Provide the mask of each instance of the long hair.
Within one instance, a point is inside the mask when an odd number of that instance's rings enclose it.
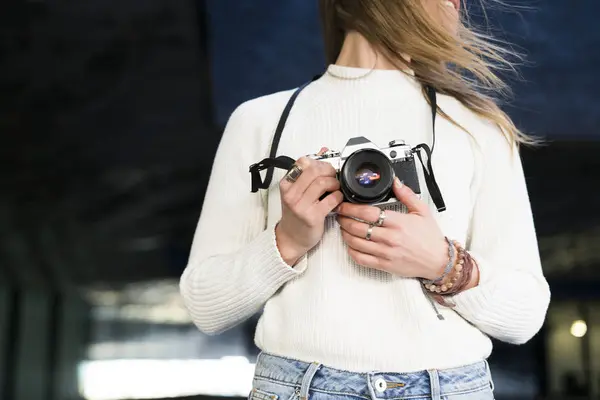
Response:
[[[512,60],[517,54],[502,46],[490,36],[478,33],[461,20],[457,33],[450,32],[431,16],[421,0],[319,0],[327,64],[335,63],[339,55],[347,32],[355,31],[361,34],[399,69],[410,68],[422,85],[431,85],[439,92],[453,97],[476,114],[495,123],[512,144],[537,144],[536,139],[526,135],[517,128],[511,119],[497,104],[498,98],[509,93],[508,87],[498,75],[496,71],[509,69],[514,71]],[[456,124],[443,110],[438,110],[442,116]]]

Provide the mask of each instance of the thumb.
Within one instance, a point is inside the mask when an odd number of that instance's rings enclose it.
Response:
[[[428,206],[421,200],[417,196],[412,190],[411,188],[405,185],[397,178],[394,178],[393,191],[397,199],[407,207],[409,213],[415,213],[423,215],[429,212]]]

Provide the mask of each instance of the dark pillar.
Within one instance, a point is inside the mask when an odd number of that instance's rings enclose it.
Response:
[[[85,359],[89,333],[90,308],[78,294],[65,295],[41,289],[30,289],[18,291],[0,287],[0,399],[21,400],[73,400],[79,398],[78,369],[80,362]]]
[[[9,387],[8,387],[11,357],[10,347],[11,325],[12,315],[14,311],[12,291],[7,286],[2,286],[0,289],[0,398],[7,398]]]
[[[78,368],[81,361],[86,359],[87,346],[89,337],[90,307],[81,297],[75,294],[69,294],[61,297],[57,307],[57,338],[56,343],[53,393],[53,399],[60,400],[71,400],[79,397],[78,376]]]
[[[48,370],[50,351],[50,344],[48,340],[49,330],[52,330],[51,309],[52,296],[49,292],[41,290],[26,290],[20,297],[20,302],[18,324],[18,338],[16,343],[12,343],[16,350],[16,359],[15,365],[9,367],[15,369],[14,380],[14,392],[10,399],[17,400],[46,399],[48,388],[51,382],[51,377]]]

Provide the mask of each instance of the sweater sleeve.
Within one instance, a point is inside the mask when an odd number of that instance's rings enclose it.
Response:
[[[223,135],[216,154],[199,221],[194,237],[188,264],[180,280],[180,292],[193,321],[200,330],[209,335],[218,334],[242,322],[260,310],[264,303],[285,283],[301,273],[305,264],[292,268],[282,259],[276,245],[274,229],[265,229],[266,215],[260,193],[251,193],[249,166],[265,157],[257,136],[256,124],[257,114],[256,107],[252,101],[242,105],[232,114]]]
[[[517,149],[511,147],[498,130],[486,133],[495,137],[485,139],[485,143],[480,147],[481,162],[477,166],[479,176],[467,248],[472,254],[480,269],[480,282],[478,286],[454,296],[455,311],[483,332],[496,339],[513,344],[522,344],[528,341],[541,329],[550,302],[550,290],[542,271],[537,240],[529,198],[520,157]]]

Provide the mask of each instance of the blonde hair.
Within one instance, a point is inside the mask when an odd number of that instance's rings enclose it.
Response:
[[[538,140],[521,132],[506,113],[497,104],[498,97],[508,94],[510,89],[495,71],[508,69],[515,71],[512,59],[520,60],[517,54],[501,46],[500,42],[469,27],[467,21],[460,21],[457,34],[450,32],[431,16],[421,0],[319,0],[327,63],[334,64],[339,55],[347,32],[355,31],[361,34],[399,69],[410,68],[422,85],[432,85],[439,93],[452,96],[473,112],[497,125],[511,144],[536,144]],[[438,110],[442,116],[457,125],[443,110]],[[409,55],[410,62],[406,61]]]

